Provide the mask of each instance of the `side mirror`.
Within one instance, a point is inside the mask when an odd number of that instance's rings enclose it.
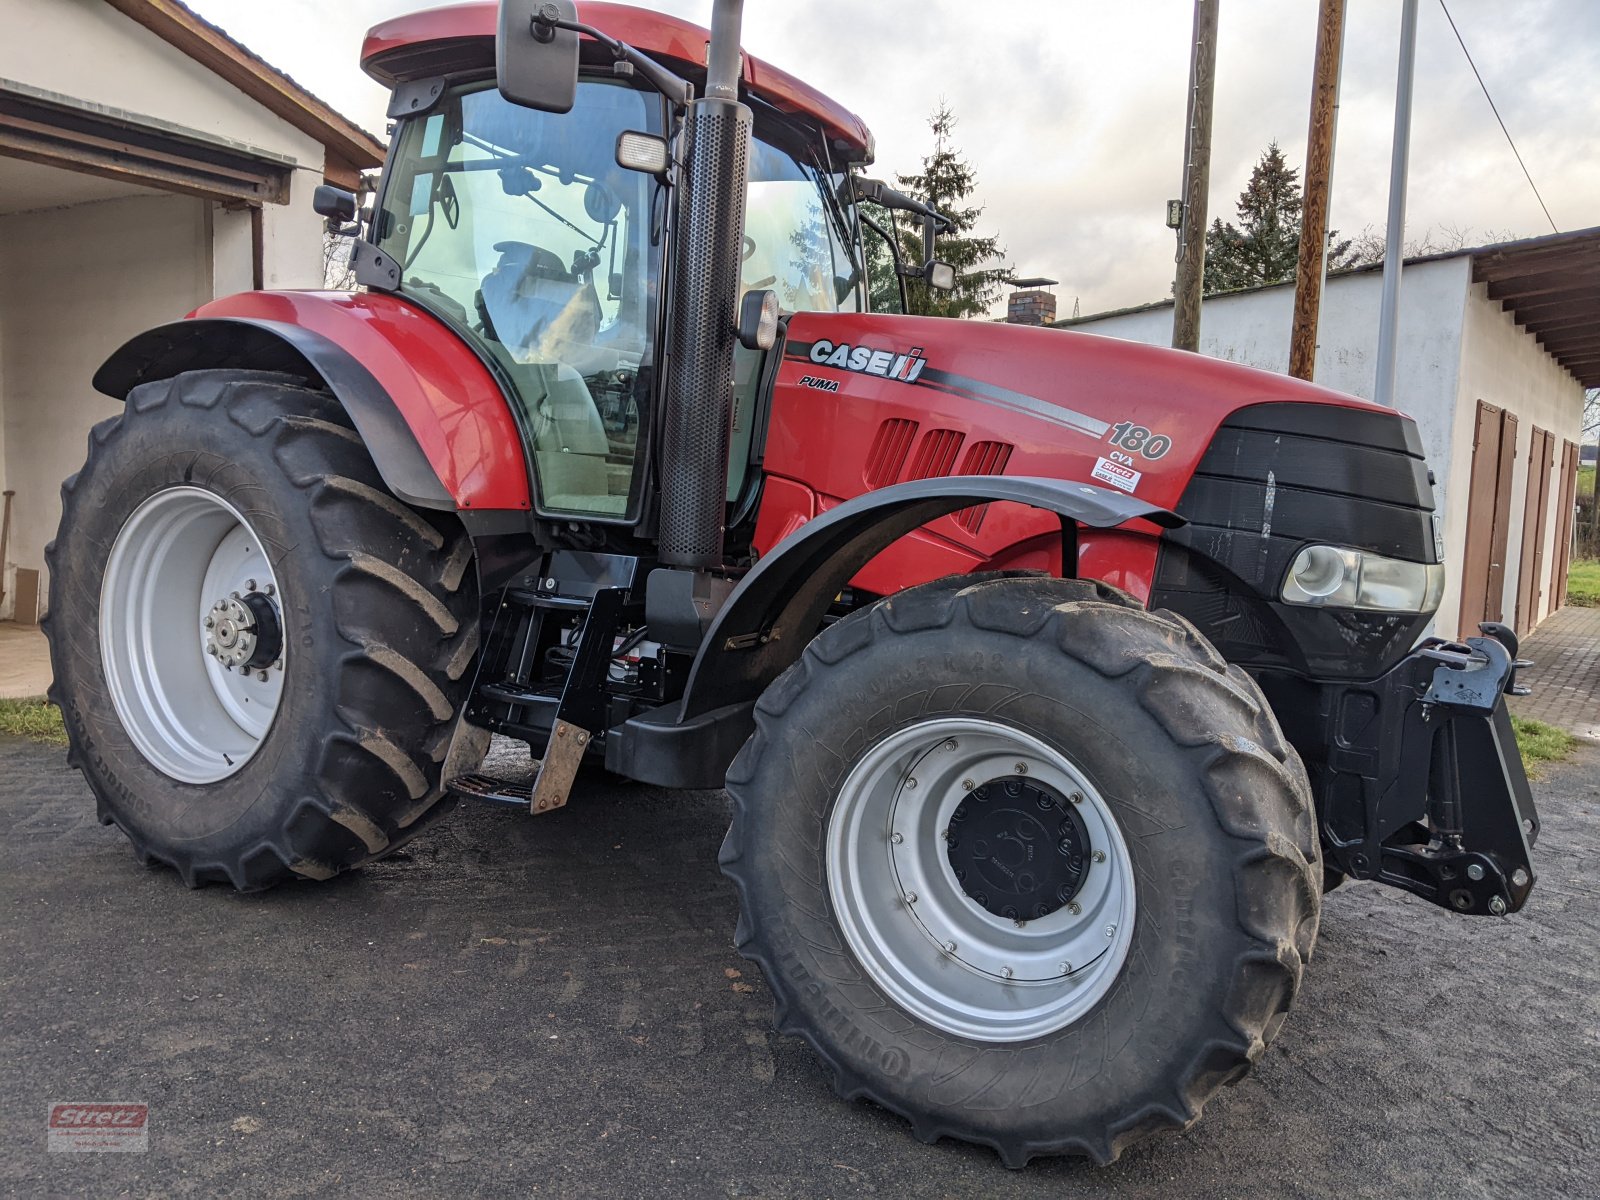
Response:
[[[500,0],[496,52],[496,80],[501,95],[512,103],[552,113],[569,113],[575,104],[578,72],[578,32],[557,26],[557,22],[576,23],[577,17],[574,0]]]
[[[312,207],[316,213],[341,224],[350,222],[356,218],[358,209],[356,196],[351,192],[326,184],[316,186],[313,194]]]
[[[956,273],[954,267],[949,263],[937,260],[930,260],[924,268],[923,276],[928,285],[935,290],[947,292],[954,290],[956,285]]]

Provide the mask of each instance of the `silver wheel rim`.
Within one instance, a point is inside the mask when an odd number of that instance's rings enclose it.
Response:
[[[258,631],[219,613],[248,612],[244,603],[277,605],[277,582],[259,538],[236,508],[212,492],[188,486],[165,489],[144,501],[127,519],[113,544],[102,582],[99,624],[101,659],[108,691],[123,726],[141,754],[161,772],[184,783],[209,784],[233,775],[253,756],[269,730],[280,703],[284,673],[281,647],[273,661],[246,671],[239,651],[256,649]]]
[[[845,779],[829,822],[824,859],[833,911],[853,952],[874,983],[913,1016],[948,1033],[986,1042],[1013,1042],[1043,1036],[1080,1020],[1113,986],[1129,953],[1135,917],[1135,891],[1129,851],[1115,817],[1083,772],[1062,753],[1027,733],[989,720],[950,718],[925,721],[898,731],[872,747]],[[1071,902],[1038,919],[1005,919],[969,897],[950,862],[946,837],[954,815],[975,786],[1014,775],[1042,784],[1071,804],[1093,850]]]

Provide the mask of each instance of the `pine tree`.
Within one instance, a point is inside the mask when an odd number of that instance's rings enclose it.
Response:
[[[1302,195],[1297,170],[1288,167],[1275,140],[1270,144],[1257,163],[1237,203],[1238,226],[1215,219],[1206,235],[1206,255],[1203,286],[1207,295],[1292,280],[1296,276],[1302,213]],[[1351,241],[1336,242],[1337,232],[1329,233],[1328,269],[1345,265],[1350,255]]]
[[[961,207],[978,186],[975,171],[962,157],[951,141],[956,118],[943,100],[928,121],[934,136],[933,153],[924,158],[921,172],[898,176],[899,186],[909,194],[931,205],[951,222],[936,242],[936,256],[956,268],[956,288],[948,293],[931,289],[921,280],[906,281],[911,313],[951,317],[985,316],[1011,274],[1001,261],[1004,253],[996,237],[976,237],[972,232],[983,211],[982,205]],[[906,220],[906,214],[900,214],[899,232],[902,255],[909,266],[920,266],[924,258],[920,219]]]

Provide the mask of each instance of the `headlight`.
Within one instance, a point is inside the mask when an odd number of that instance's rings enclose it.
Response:
[[[1328,546],[1313,546],[1303,549],[1292,563],[1281,593],[1286,604],[1411,613],[1430,613],[1437,609],[1442,595],[1445,577],[1443,564],[1425,564],[1388,558],[1352,549]]]

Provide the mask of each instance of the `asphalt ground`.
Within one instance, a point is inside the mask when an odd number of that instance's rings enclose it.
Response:
[[[1510,919],[1461,918],[1371,884],[1347,886],[1327,898],[1320,945],[1295,1013],[1252,1077],[1214,1099],[1194,1129],[1137,1146],[1108,1168],[1054,1159],[1011,1173],[985,1149],[915,1142],[903,1121],[866,1103],[841,1103],[807,1048],[770,1032],[771,999],[757,972],[731,949],[736,901],[714,863],[728,813],[721,793],[679,794],[585,782],[567,810],[534,819],[513,811],[466,806],[394,859],[338,880],[243,897],[217,887],[189,892],[170,871],[140,867],[117,831],[97,825],[86,789],[57,750],[0,738],[0,962],[0,1192],[13,1195],[343,1195],[1125,1197],[1600,1197],[1600,751],[1591,748],[1536,786],[1544,823],[1531,906]],[[54,1100],[149,1102],[149,1152],[141,1154],[47,1154],[46,1107]]]

